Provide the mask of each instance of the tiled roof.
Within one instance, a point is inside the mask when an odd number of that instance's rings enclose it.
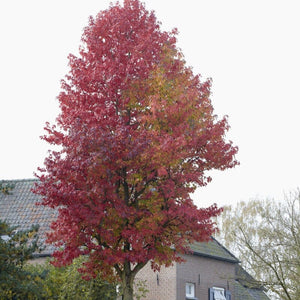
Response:
[[[36,180],[32,179],[27,179],[25,180],[18,180],[2,181],[3,185],[9,184],[14,186],[12,190],[7,194],[0,193],[0,219],[13,226],[18,226],[18,230],[25,230],[30,229],[32,225],[39,225],[39,239],[41,243],[45,244],[46,234],[50,229],[51,222],[55,220],[57,215],[56,211],[48,207],[38,206],[35,204],[40,201],[41,197],[31,192],[32,189]],[[47,247],[42,252],[43,255],[47,255],[53,252],[53,248],[49,245],[45,245]]]
[[[213,237],[212,240],[208,242],[200,242],[202,243],[197,242],[192,245],[191,246],[191,251],[192,249],[194,255],[202,256],[230,262],[235,263],[239,263],[239,260],[223,246],[215,239]]]
[[[236,265],[236,273],[235,292],[237,299],[254,300],[269,300],[269,299],[265,293],[266,290],[260,282],[256,280],[243,268],[239,265]]]
[[[235,300],[269,300],[268,296],[266,295],[262,289],[250,288],[243,286],[240,282],[236,281],[235,280],[234,288]]]

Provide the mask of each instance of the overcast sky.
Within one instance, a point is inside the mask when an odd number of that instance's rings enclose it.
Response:
[[[213,180],[207,187],[199,189],[193,198],[198,205],[205,206],[215,202],[219,205],[230,204],[256,197],[280,198],[286,192],[299,186],[300,154],[299,130],[300,126],[299,108],[300,92],[300,23],[298,1],[254,0],[249,1],[237,0],[146,0],[146,8],[154,11],[164,30],[170,30],[175,27],[179,29],[178,44],[184,54],[188,65],[192,66],[195,73],[200,73],[204,79],[210,77],[213,81],[211,100],[218,116],[228,115],[231,127],[228,137],[240,149],[237,157],[241,165],[232,170],[211,173]],[[0,1],[0,27],[1,39],[0,56],[1,116],[0,179],[12,179],[33,178],[33,174],[38,166],[42,166],[49,145],[39,139],[46,121],[53,121],[59,112],[56,98],[60,91],[60,81],[68,71],[68,62],[67,57],[69,53],[77,54],[81,35],[90,15],[95,15],[101,10],[108,8],[110,1],[100,0],[76,1],[72,0],[30,1]]]

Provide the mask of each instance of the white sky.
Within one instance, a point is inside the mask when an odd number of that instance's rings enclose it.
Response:
[[[299,130],[300,126],[299,109],[300,91],[299,87],[300,71],[300,23],[298,1],[254,0],[145,0],[146,6],[149,10],[154,9],[157,17],[163,24],[163,29],[170,30],[174,27],[179,28],[178,44],[185,56],[187,63],[205,78],[209,77],[213,78],[212,103],[218,116],[228,115],[231,128],[228,136],[240,149],[238,156],[241,165],[232,170],[212,173],[213,181],[207,187],[199,189],[193,198],[198,205],[205,206],[215,202],[219,205],[230,204],[258,196],[279,198],[284,193],[299,186],[300,154]],[[69,53],[77,54],[83,28],[87,25],[88,17],[108,7],[110,1],[100,0],[87,0],[83,1],[59,0],[46,1],[36,0],[0,1],[0,82],[1,116],[0,179],[13,179],[32,178],[37,167],[42,165],[49,146],[39,139],[46,121],[53,121],[58,113],[58,104],[56,98],[60,90],[60,81],[67,72],[67,57]]]

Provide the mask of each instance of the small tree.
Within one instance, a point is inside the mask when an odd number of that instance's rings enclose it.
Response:
[[[238,149],[224,139],[225,134],[229,127],[226,118],[217,121],[210,100],[210,81],[201,82],[185,64],[182,53],[176,48],[176,30],[170,33],[161,31],[153,12],[149,13],[138,0],[125,0],[123,7],[117,4],[99,13],[95,19],[91,18],[82,38],[83,45],[80,49],[80,58],[70,54],[70,73],[62,83],[62,91],[58,98],[61,109],[56,125],[46,127],[48,135],[43,138],[51,144],[62,146],[60,151],[53,151],[45,161],[45,167],[39,176],[40,182],[34,191],[43,196],[42,204],[59,208],[59,216],[52,228],[56,230],[48,237],[57,246],[63,246],[63,250],[54,253],[58,264],[67,264],[83,253],[90,257],[83,270],[93,276],[98,269],[107,278],[118,276],[122,286],[124,300],[132,299],[134,277],[150,260],[153,269],[159,269],[160,265],[169,265],[174,261],[181,261],[179,253],[186,251],[191,242],[208,240],[215,228],[211,217],[218,215],[221,210],[215,205],[205,209],[195,207],[189,195],[199,186],[206,185],[210,178],[204,173],[211,169],[224,170],[235,166],[238,162],[233,158]]]
[[[219,238],[221,238],[225,246],[234,251],[251,274],[275,295],[277,295],[279,299],[294,300],[300,299],[300,291],[299,287],[300,277],[300,191],[291,194],[282,202],[277,202],[273,200],[251,200],[247,202],[240,202],[234,207],[226,207],[220,219],[220,225],[221,229]]]
[[[86,259],[83,257],[79,257],[74,259],[73,263],[65,267],[55,267],[49,263],[49,261],[44,264],[38,265],[27,265],[26,268],[30,273],[35,275],[35,279],[39,284],[41,291],[41,295],[39,299],[54,299],[61,300],[65,299],[82,300],[92,300],[96,299],[115,300],[117,296],[116,289],[116,284],[111,284],[101,279],[101,274],[91,280],[86,280],[82,278],[82,274],[78,272],[78,270]]]
[[[37,227],[33,227],[32,229],[25,231],[16,231],[16,227],[10,227],[7,223],[0,221],[0,299],[35,299],[39,298],[40,292],[38,286],[34,281],[31,273],[25,270],[24,266],[28,259],[32,258],[32,254],[38,250],[37,239]]]

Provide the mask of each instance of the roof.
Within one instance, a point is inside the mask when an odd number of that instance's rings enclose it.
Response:
[[[258,288],[251,288],[243,286],[239,281],[235,281],[234,285],[234,289],[235,299],[238,300],[269,300],[269,297],[265,294],[263,290]]]
[[[235,293],[239,298],[236,299],[255,300],[267,300],[269,299],[266,294],[265,295],[266,290],[262,284],[254,278],[243,268],[239,265],[236,265],[236,277],[235,284],[234,289],[235,287]]]
[[[197,242],[191,245],[190,247],[194,255],[196,255],[215,259],[229,262],[234,263],[239,263],[239,261],[232,253],[219,243],[216,239],[212,237],[211,241],[205,242]]]
[[[31,179],[25,179],[21,180],[17,180],[1,181],[3,186],[7,185],[13,186],[13,188],[8,194],[0,193],[0,219],[13,226],[18,226],[18,230],[25,230],[29,229],[34,225],[39,225],[39,239],[42,244],[46,246],[42,253],[44,255],[50,255],[54,249],[51,245],[45,245],[46,234],[50,229],[50,224],[56,219],[57,213],[55,210],[48,207],[40,206],[35,204],[41,200],[41,196],[34,194],[31,190],[37,180]]]

